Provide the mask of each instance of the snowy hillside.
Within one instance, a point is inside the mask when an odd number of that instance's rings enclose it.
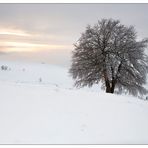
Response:
[[[40,64],[33,63],[29,63],[7,62],[0,62],[0,69],[2,65],[7,66],[7,69],[9,70],[0,70],[0,80],[3,81],[12,82],[23,83],[27,83],[31,84],[34,83],[38,84],[40,82],[41,82],[40,84],[58,84],[62,86],[68,86],[72,84],[72,80],[68,78],[68,74],[69,75],[66,68],[55,66],[50,65],[42,63]]]
[[[14,63],[6,62],[0,62],[0,66],[4,65],[8,66],[7,70],[0,70],[0,140],[0,144],[148,144],[148,101],[146,101],[127,96],[122,96],[107,94],[101,91],[97,88],[99,91],[94,91],[87,89],[76,89],[72,87],[73,82],[69,76],[68,71],[66,68],[44,64],[29,64],[13,62]]]

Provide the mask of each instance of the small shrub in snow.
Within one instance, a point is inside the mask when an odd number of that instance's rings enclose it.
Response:
[[[42,78],[39,78],[39,82],[42,82]]]
[[[1,70],[8,70],[8,66],[2,65],[1,68]]]

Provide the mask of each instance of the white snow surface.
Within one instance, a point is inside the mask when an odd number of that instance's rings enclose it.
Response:
[[[8,65],[8,71],[0,70],[0,144],[148,144],[148,102],[140,99],[129,96],[106,94],[98,88],[98,90],[93,91],[93,89],[77,89],[73,88],[73,82],[68,73],[68,69],[56,66],[46,64],[24,63],[0,61],[0,65]]]

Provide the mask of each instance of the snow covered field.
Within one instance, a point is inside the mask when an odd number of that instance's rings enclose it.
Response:
[[[12,62],[14,63],[0,61],[0,65],[7,65],[9,70],[0,70],[0,144],[148,144],[148,102],[146,101],[128,96],[123,96],[107,94],[103,92],[98,88],[90,89],[76,89],[72,87],[73,82],[69,76],[68,71],[66,68],[45,64],[32,64]]]

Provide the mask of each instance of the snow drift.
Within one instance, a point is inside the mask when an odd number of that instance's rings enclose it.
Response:
[[[69,76],[68,71],[66,68],[59,67],[46,64],[33,64],[0,62],[0,66],[5,65],[9,66],[7,70],[0,70],[0,137],[0,144],[148,144],[148,102],[140,99],[121,95],[107,94],[98,89],[99,90],[91,91],[94,89],[76,89],[71,86],[73,82]]]

